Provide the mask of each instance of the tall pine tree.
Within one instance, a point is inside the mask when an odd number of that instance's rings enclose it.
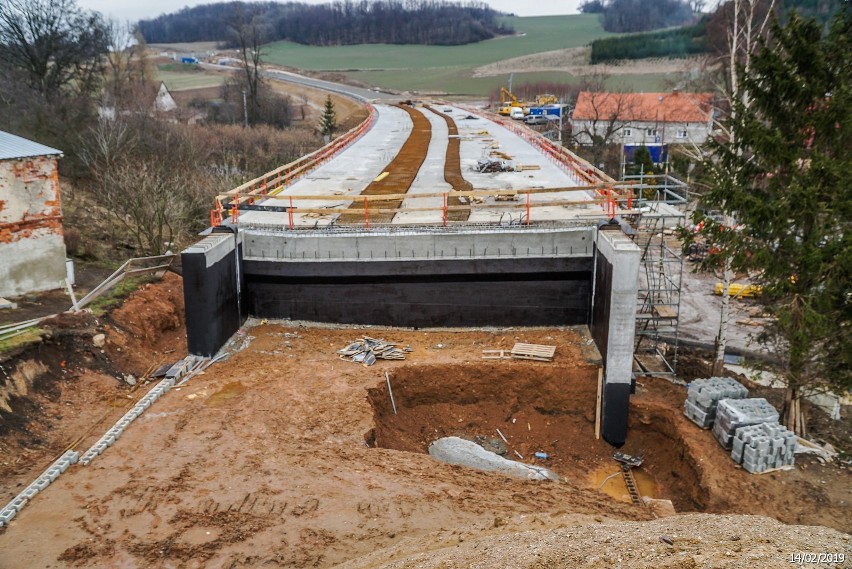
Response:
[[[336,113],[334,102],[329,94],[326,99],[319,127],[321,133],[327,142],[332,138],[337,129]]]
[[[849,79],[852,72],[852,20],[848,6],[836,16],[827,36],[816,22],[792,15],[785,28],[776,24],[753,58],[750,70],[739,77],[750,96],[748,107],[736,100],[729,128],[738,134],[734,140],[718,139],[711,143],[716,159],[709,164],[713,181],[704,201],[737,220],[737,228],[713,233],[724,250],[733,251],[733,268],[750,272],[763,287],[763,299],[773,320],[758,339],[773,349],[782,361],[782,375],[787,387],[783,416],[785,425],[803,435],[806,429],[799,401],[807,390],[827,387],[843,393],[852,387],[852,342],[849,335],[852,312],[852,181],[852,165],[849,150],[852,145],[852,96]]]

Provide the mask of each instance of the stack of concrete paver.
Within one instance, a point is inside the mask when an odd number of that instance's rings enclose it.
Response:
[[[717,403],[716,419],[712,431],[714,436],[723,448],[732,449],[732,442],[737,430],[743,427],[765,423],[778,423],[779,415],[775,408],[763,398],[750,398],[748,399],[722,399]]]
[[[716,415],[718,401],[722,399],[742,399],[748,397],[748,390],[734,379],[722,377],[712,377],[693,381],[688,386],[688,394],[685,403],[685,415],[703,429],[708,429],[713,425]]]
[[[762,423],[757,425],[741,427],[737,430],[732,442],[732,459],[750,473],[759,473],[771,469],[794,464],[795,460],[794,453],[798,439],[795,434],[782,425],[774,423]]]

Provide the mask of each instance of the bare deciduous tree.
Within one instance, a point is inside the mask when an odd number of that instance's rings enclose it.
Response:
[[[144,39],[134,24],[126,21],[110,20],[106,24],[106,31],[109,44],[104,75],[104,96],[108,98],[108,103],[118,109],[128,109],[140,111],[150,106],[151,101],[155,95],[154,70],[146,54],[147,46]]]
[[[235,40],[240,55],[242,80],[240,82],[245,92],[246,99],[245,120],[250,126],[257,123],[260,107],[259,93],[261,80],[260,73],[260,66],[262,57],[263,29],[257,17],[251,13],[247,14],[243,12],[238,20],[231,27],[232,34]]]
[[[586,81],[589,88],[580,94],[575,107],[572,134],[572,141],[576,144],[588,147],[590,160],[596,167],[601,164],[609,148],[618,141],[620,133],[630,126],[639,102],[637,96],[633,93],[608,92],[604,90],[604,77],[594,77]]]
[[[65,89],[89,93],[97,87],[102,66],[102,55],[107,52],[107,33],[99,13],[80,9],[74,0],[3,0],[0,4],[0,56],[9,65],[25,72],[29,86],[48,97],[57,96]]]

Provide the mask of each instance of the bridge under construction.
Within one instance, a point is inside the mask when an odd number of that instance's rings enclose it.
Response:
[[[410,104],[370,104],[367,120],[319,150],[218,196],[211,212],[211,233],[182,253],[189,351],[206,357],[215,353],[249,316],[331,323],[418,327],[545,326],[587,325],[604,364],[601,392],[602,437],[616,446],[625,443],[628,402],[635,373],[672,373],[674,364],[660,347],[660,337],[675,341],[679,290],[679,256],[666,242],[666,229],[683,216],[671,203],[683,199],[676,186],[617,182],[587,162],[535,132],[508,119],[457,105]]]

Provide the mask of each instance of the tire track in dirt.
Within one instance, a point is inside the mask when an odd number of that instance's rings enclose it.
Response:
[[[453,118],[427,105],[426,108],[444,119],[448,128],[448,141],[444,169],[444,177],[446,182],[450,184],[455,192],[470,191],[474,189],[471,183],[465,180],[461,172],[460,157],[460,140],[458,136],[458,129]],[[448,210],[447,215],[447,221],[468,221],[471,211],[467,210]],[[461,201],[460,197],[450,194],[447,198],[447,206],[468,205]]]
[[[374,180],[359,194],[363,196],[399,194],[407,193],[425,160],[431,139],[431,123],[422,113],[406,105],[396,105],[408,113],[413,123],[411,133],[396,156],[384,170],[389,174],[381,179]],[[370,213],[369,209],[377,209],[398,210],[404,200],[373,202],[368,209],[369,223],[390,223],[396,212],[384,212]],[[350,213],[341,213],[336,222],[340,224],[357,224],[366,222],[363,210],[365,201],[356,199],[347,209],[359,211]]]

